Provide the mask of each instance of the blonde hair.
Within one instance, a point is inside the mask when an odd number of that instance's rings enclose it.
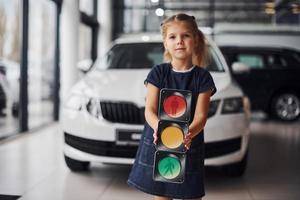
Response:
[[[207,55],[208,55],[207,50],[206,40],[204,34],[199,30],[194,16],[190,16],[186,14],[182,13],[178,14],[174,15],[164,20],[161,24],[161,32],[163,39],[164,42],[165,40],[167,35],[167,31],[168,27],[173,23],[171,22],[185,22],[188,26],[191,31],[194,35],[194,38],[199,41],[195,47],[193,56],[192,57],[192,64],[201,67],[205,67],[207,64],[208,60]],[[172,58],[169,52],[165,49],[164,56],[164,60],[167,62],[171,62]]]

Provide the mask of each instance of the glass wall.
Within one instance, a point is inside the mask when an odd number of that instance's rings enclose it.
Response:
[[[81,23],[79,29],[79,56],[78,60],[81,61],[87,60],[91,60],[91,55],[92,37],[92,31],[90,27],[85,25],[86,24]]]
[[[79,29],[78,63],[78,69],[82,70],[83,71],[88,71],[90,68],[95,59],[93,55],[97,55],[97,51],[95,44],[97,44],[98,32],[98,24],[94,22],[98,21],[97,20],[97,11],[93,8],[97,8],[97,2],[93,0],[80,0],[79,2],[79,6],[81,18]],[[80,73],[80,77],[81,76],[85,74]]]
[[[155,32],[159,31],[159,25],[163,19],[163,13],[156,13],[160,11],[165,12],[161,9],[157,10],[158,8],[162,8],[158,5],[160,4],[152,1],[142,0],[124,0],[124,24],[123,31],[124,33],[141,32]],[[117,7],[121,9],[123,8],[121,7]]]
[[[53,121],[53,88],[54,84],[55,52],[56,17],[56,6],[54,2],[47,0],[30,0],[29,9],[29,27],[28,60],[28,111],[28,125],[29,129],[35,128],[49,122]]]
[[[233,0],[229,1],[219,0],[200,0],[202,1],[194,0],[185,1],[177,0],[122,0],[118,1],[115,1],[114,12],[116,13],[120,12],[123,14],[117,14],[118,18],[113,20],[118,21],[123,21],[122,27],[117,27],[115,35],[119,35],[123,33],[148,32],[155,32],[159,31],[160,23],[163,19],[177,13],[182,12],[195,16],[198,25],[202,27],[213,27],[216,25],[224,23],[240,23],[247,24],[251,23],[268,24],[290,24],[299,25],[300,21],[300,6],[299,1],[281,1],[241,0]]]
[[[93,11],[93,0],[79,0],[79,7],[80,11],[86,13],[87,15],[92,16],[94,14]]]
[[[20,59],[20,38],[21,28],[20,13],[22,13],[19,0],[0,0],[0,138],[3,138],[18,132],[19,128],[18,118],[17,111],[15,106],[18,101],[19,95]]]

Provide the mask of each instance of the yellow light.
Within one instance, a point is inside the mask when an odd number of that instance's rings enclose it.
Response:
[[[182,144],[183,140],[183,133],[181,129],[177,127],[171,126],[164,129],[161,135],[161,138],[162,142],[167,148],[174,149],[178,147]]]

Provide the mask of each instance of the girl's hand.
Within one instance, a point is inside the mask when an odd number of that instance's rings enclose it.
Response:
[[[157,129],[158,128],[154,129],[153,136],[153,143],[156,145],[158,138],[157,133]]]
[[[190,147],[192,142],[192,136],[190,132],[188,132],[188,133],[185,137],[183,142],[186,149],[189,150]]]

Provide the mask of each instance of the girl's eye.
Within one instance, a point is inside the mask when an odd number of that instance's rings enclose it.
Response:
[[[185,34],[185,35],[182,36],[185,37],[187,38],[191,36],[189,34]]]
[[[169,36],[169,39],[175,39],[175,36]]]

